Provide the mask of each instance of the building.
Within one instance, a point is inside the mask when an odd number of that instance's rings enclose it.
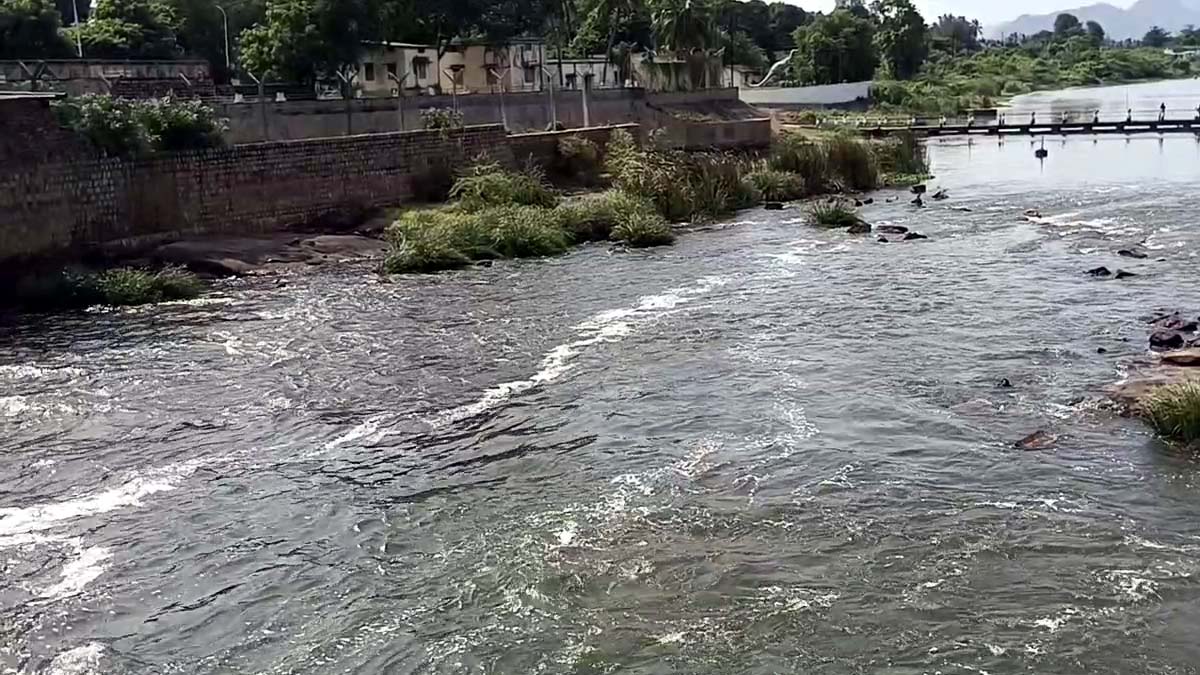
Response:
[[[440,57],[436,46],[394,42],[365,43],[355,79],[355,87],[363,97],[396,96],[402,91],[407,95],[430,94],[440,87],[442,93],[483,93],[541,91],[551,82],[555,88],[577,89],[582,87],[586,75],[591,74],[593,88],[621,87],[618,71],[602,56],[559,58],[547,48],[542,38],[515,38],[502,45],[458,39],[451,42]]]
[[[723,67],[722,86],[730,88],[735,88],[750,87],[761,81],[763,76],[758,70],[747,66],[734,64],[733,66],[727,66]]]

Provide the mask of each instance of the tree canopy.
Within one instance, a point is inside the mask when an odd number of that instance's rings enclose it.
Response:
[[[147,59],[175,59],[183,53],[176,39],[181,24],[175,6],[161,0],[96,0],[87,22],[69,31],[78,31],[85,55],[94,58]]]
[[[0,58],[7,59],[32,57],[51,58],[71,55],[71,47],[60,33],[61,22],[60,13],[52,0],[0,0]]]
[[[793,35],[797,51],[791,64],[793,77],[802,84],[825,84],[872,79],[879,59],[874,46],[875,28],[869,19],[860,17],[850,10],[838,9],[827,15],[818,17],[810,23],[797,29]]]

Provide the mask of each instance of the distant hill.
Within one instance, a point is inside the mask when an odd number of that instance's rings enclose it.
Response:
[[[1081,22],[1096,21],[1104,28],[1108,37],[1114,39],[1141,38],[1149,28],[1156,25],[1173,32],[1190,24],[1200,26],[1200,0],[1139,0],[1127,10],[1105,3],[1099,3],[1082,7],[1059,10],[1051,13],[1036,15],[1023,15],[1010,22],[987,27],[985,32],[988,37],[999,38],[1012,33],[1031,35],[1043,30],[1052,30],[1055,18],[1062,13],[1074,14]]]

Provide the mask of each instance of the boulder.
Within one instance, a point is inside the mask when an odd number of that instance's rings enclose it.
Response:
[[[1097,347],[1096,352],[1098,354],[1106,354],[1108,350],[1104,347]]]
[[[237,277],[249,275],[258,269],[258,266],[248,262],[231,258],[204,258],[185,261],[184,265],[187,269],[201,276],[222,277]]]
[[[884,225],[880,225],[875,228],[878,232],[890,234],[903,234],[909,231],[906,226],[886,224]]]
[[[1155,351],[1171,351],[1183,349],[1186,345],[1185,338],[1181,332],[1174,330],[1157,330],[1152,333],[1149,338],[1150,348]]]
[[[1098,266],[1100,267],[1093,268],[1086,271],[1086,274],[1096,277],[1106,277],[1111,276],[1112,272],[1108,268],[1104,266]]]
[[[1195,332],[1200,329],[1200,324],[1195,320],[1183,317],[1178,311],[1173,313],[1157,316],[1150,321],[1151,324],[1160,329],[1187,332]]]
[[[1162,363],[1182,367],[1200,367],[1200,348],[1188,348],[1164,353],[1160,356]]]
[[[1002,378],[996,383],[997,388],[1012,388],[1013,386],[1011,382],[1008,378]]]
[[[916,240],[921,240],[928,239],[927,236],[914,231],[910,231],[903,236],[903,240],[907,241]]]
[[[848,232],[852,234],[861,234],[870,233],[872,229],[871,225],[865,221],[861,220],[857,220],[855,223],[849,226]]]
[[[1139,248],[1133,247],[1135,248],[1121,249],[1116,252],[1119,256],[1137,259],[1144,259],[1148,257],[1147,253]]]
[[[1023,213],[1024,216],[1028,218],[1038,218],[1042,217],[1040,210],[1036,209],[1026,209]]]
[[[919,184],[913,185],[910,189],[913,194],[920,195],[926,192],[926,186],[923,184]]]
[[[1038,450],[1050,448],[1057,441],[1057,437],[1043,430],[1038,430],[1015,442],[1014,446],[1022,450]]]
[[[383,240],[356,235],[318,235],[300,241],[298,245],[302,248],[324,256],[347,259],[358,258],[373,258],[385,256],[387,245]]]
[[[877,237],[877,241],[881,243],[889,243],[889,240],[885,237],[881,235]]]
[[[782,202],[774,201],[768,201],[763,204],[764,210],[781,210],[784,208],[784,204]]]
[[[866,205],[870,205],[874,203],[874,199],[870,197],[869,197],[862,200],[862,204]]]
[[[935,200],[944,200],[948,198],[948,193],[943,189],[939,189],[931,195],[931,198]]]
[[[1114,279],[1122,279],[1131,277],[1140,276],[1138,274],[1121,269],[1118,269],[1114,275]]]

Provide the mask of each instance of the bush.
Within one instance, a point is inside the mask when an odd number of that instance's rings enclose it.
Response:
[[[797,134],[784,134],[775,139],[768,162],[768,167],[774,170],[787,172],[799,175],[803,181],[806,194],[815,194],[825,190],[830,169],[827,156],[822,146],[817,143],[808,140]]]
[[[386,236],[391,246],[383,264],[385,271],[392,273],[427,272],[463,267],[474,260],[527,257],[558,254],[566,251],[570,244],[570,236],[561,226],[555,210],[528,206],[507,205],[470,212],[451,210],[423,210],[406,212],[387,229]]]
[[[1190,381],[1165,386],[1158,389],[1145,401],[1140,405],[1139,411],[1143,417],[1160,435],[1167,439],[1186,444],[1194,444],[1200,442],[1200,382]]]
[[[594,142],[577,135],[572,135],[561,139],[557,142],[554,166],[556,172],[563,177],[589,184],[593,182],[598,178],[601,167],[601,156],[599,148]]]
[[[507,170],[494,163],[477,163],[471,170],[469,174],[458,179],[450,191],[450,197],[457,199],[463,208],[469,210],[477,210],[493,206],[538,206],[548,208],[555,206],[558,200],[557,195],[543,182],[542,177],[528,172],[518,172]]]
[[[834,202],[825,202],[814,205],[809,212],[811,220],[817,225],[829,228],[847,228],[858,223],[859,219],[854,210],[840,203]]]
[[[595,241],[608,239],[617,225],[636,214],[655,213],[654,205],[645,199],[620,190],[610,190],[602,193],[583,196],[571,202],[562,204],[556,209],[560,225],[577,241]]]
[[[880,174],[879,165],[868,141],[843,135],[839,135],[823,143],[831,172],[840,178],[846,187],[853,190],[867,190],[874,189],[880,185]]]
[[[761,199],[767,201],[789,201],[803,198],[806,193],[804,179],[796,174],[764,167],[760,167],[747,174],[746,179],[753,187]]]
[[[612,236],[614,240],[623,242],[632,247],[648,247],[673,243],[675,236],[670,227],[663,218],[656,213],[639,211],[623,215],[620,221],[613,230]]]
[[[95,305],[137,305],[197,297],[203,290],[203,285],[197,277],[179,268],[167,268],[154,272],[128,268],[121,268],[98,273],[65,271],[50,275],[22,280],[15,289],[12,298],[17,306],[29,311],[47,311],[83,308]]]
[[[181,101],[168,97],[156,100],[132,100],[102,95],[86,95],[78,97],[68,97],[52,104],[60,124],[84,136],[106,156],[137,156],[154,152],[216,147],[223,143],[221,135],[225,129],[225,121],[217,118],[211,108],[199,101]]]
[[[928,164],[923,147],[914,135],[908,132],[903,132],[882,140],[873,142],[871,146],[877,161],[879,170],[887,174],[928,175]]]
[[[424,129],[429,130],[448,130],[463,127],[463,116],[461,112],[450,108],[433,107],[421,110],[419,114]]]

